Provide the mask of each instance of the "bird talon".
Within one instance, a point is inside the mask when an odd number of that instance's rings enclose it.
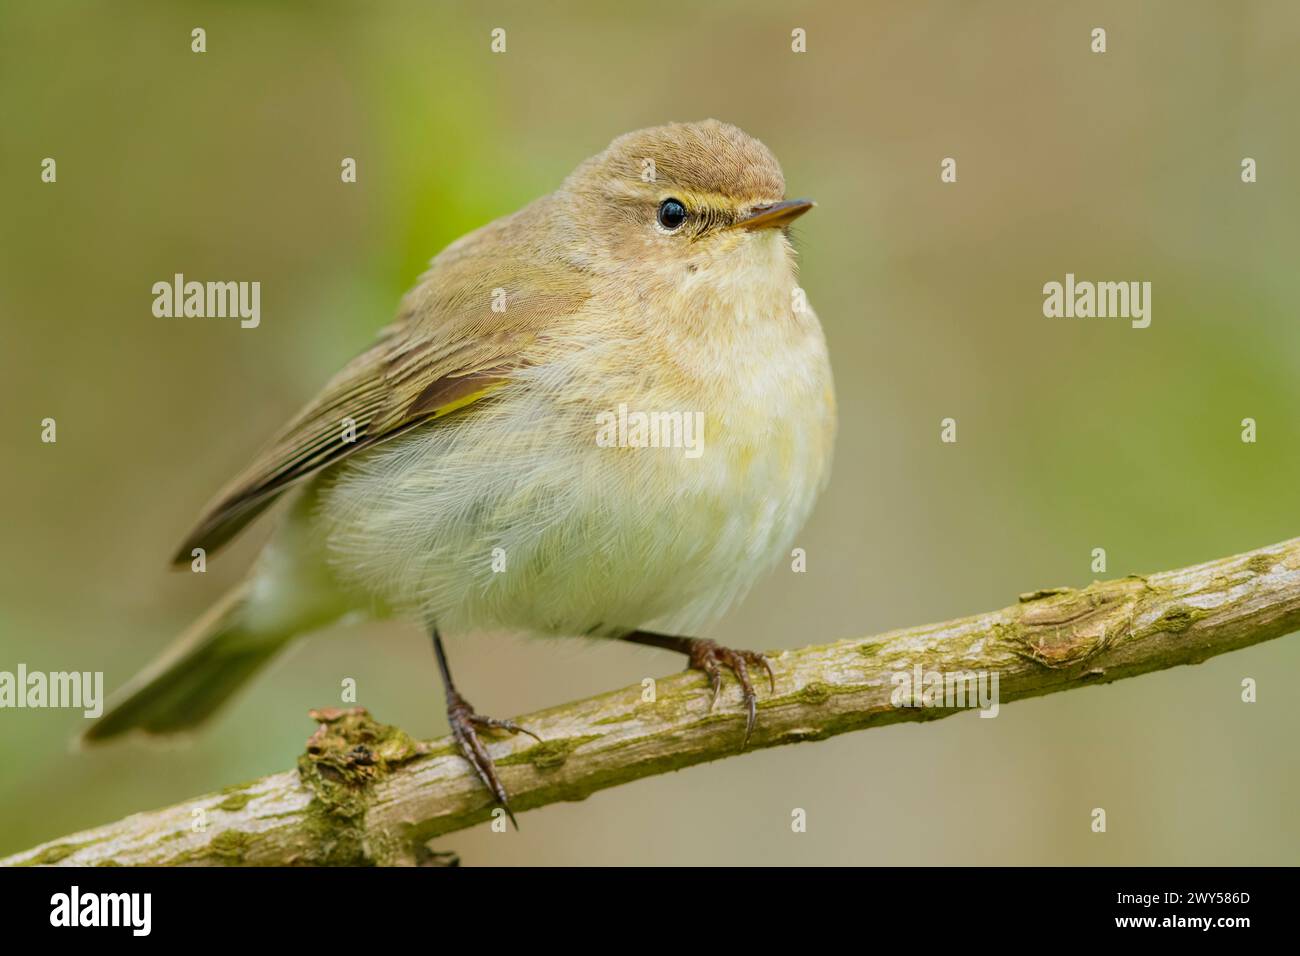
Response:
[[[743,701],[746,707],[746,729],[742,749],[747,746],[757,721],[757,698],[749,673],[749,664],[762,665],[768,674],[771,691],[775,693],[775,680],[773,671],[765,655],[752,651],[736,651],[708,640],[696,639],[692,643],[689,653],[690,667],[702,671],[708,676],[713,693],[709,711],[712,711],[720,696],[722,680],[721,671],[724,666],[733,672],[741,685]]]
[[[540,743],[544,741],[539,735],[519,725],[513,720],[503,719],[481,716],[477,714],[471,713],[468,718],[477,727],[489,729],[505,730],[514,735],[522,733],[531,737]]]
[[[757,652],[746,652],[746,656],[750,663],[761,665],[769,678],[770,691],[775,694],[775,680],[774,673],[768,659],[764,654]]]
[[[448,696],[447,713],[452,732],[462,755],[470,764],[479,778],[505,812],[515,829],[519,828],[509,803],[508,795],[496,772],[494,763],[475,730],[476,727],[508,730],[512,733],[525,733],[541,742],[541,738],[511,721],[482,716],[475,713],[471,705],[457,693],[451,692]]]

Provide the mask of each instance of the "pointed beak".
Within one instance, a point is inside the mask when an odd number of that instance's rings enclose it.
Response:
[[[748,215],[734,223],[734,227],[743,228],[749,230],[784,227],[814,207],[815,203],[808,199],[795,199],[754,207]]]

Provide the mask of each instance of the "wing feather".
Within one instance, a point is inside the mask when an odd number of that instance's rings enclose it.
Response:
[[[452,247],[457,253],[441,266],[439,257],[417,287],[405,299],[397,321],[381,332],[377,343],[346,365],[322,390],[209,505],[172,560],[177,565],[189,563],[195,547],[211,553],[229,541],[293,485],[352,454],[416,426],[465,409],[510,381],[512,372],[527,365],[549,322],[579,311],[591,293],[580,272],[570,269],[541,270],[502,258],[499,246],[491,257]],[[344,426],[351,421],[354,441]]]

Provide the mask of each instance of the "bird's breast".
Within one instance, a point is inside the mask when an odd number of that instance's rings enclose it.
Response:
[[[749,296],[733,290],[697,301],[695,333],[655,334],[651,325],[614,313],[556,333],[548,353],[487,400],[350,459],[332,476],[319,510],[340,577],[382,603],[440,621],[448,631],[502,627],[569,635],[651,626],[690,634],[710,624],[789,548],[827,476],[834,426],[834,405],[825,343],[813,313],[793,314],[783,295]]]

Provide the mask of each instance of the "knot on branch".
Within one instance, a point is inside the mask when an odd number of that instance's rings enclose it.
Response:
[[[318,722],[318,727],[307,743],[306,751],[299,759],[300,775],[305,769],[314,776],[330,783],[360,786],[372,782],[397,767],[426,752],[425,747],[400,729],[374,720],[363,707],[345,708],[328,708],[309,711],[309,715]]]
[[[1022,594],[1019,607],[1002,635],[1011,642],[1016,653],[1050,668],[1063,668],[1082,663],[1104,650],[1118,636],[1130,632],[1142,596],[1148,586],[1143,578],[1127,578],[1117,581],[1095,583],[1085,589],[1053,588]]]
[[[427,748],[400,729],[374,720],[364,707],[332,708],[309,711],[310,716],[319,723],[297,763],[299,779],[314,795],[307,813],[314,828],[319,862],[335,864],[375,863],[375,848],[366,845],[365,818],[373,785],[396,768],[426,753]]]

